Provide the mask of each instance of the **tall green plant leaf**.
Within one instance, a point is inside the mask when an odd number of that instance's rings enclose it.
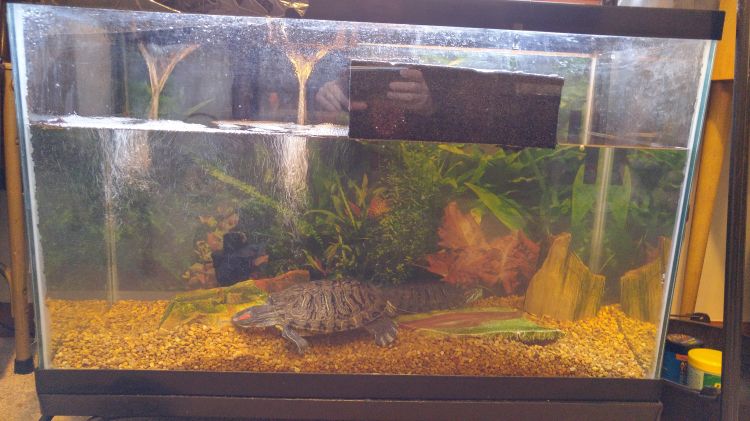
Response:
[[[580,226],[586,217],[593,209],[595,202],[595,189],[590,185],[584,184],[584,173],[585,169],[584,165],[581,165],[574,180],[572,192],[572,202],[571,221],[574,228]]]
[[[622,186],[610,186],[609,204],[614,223],[621,229],[625,229],[630,205],[631,204],[632,188],[631,175],[629,167],[625,166],[623,173],[623,182]]]
[[[438,148],[444,151],[457,155],[470,157],[472,155],[466,152],[462,147],[450,144],[440,144],[439,143]]]
[[[518,230],[524,228],[525,224],[525,220],[518,207],[513,201],[502,195],[495,194],[479,186],[466,182],[466,186],[474,192],[478,198],[492,213],[498,220],[511,230]]]

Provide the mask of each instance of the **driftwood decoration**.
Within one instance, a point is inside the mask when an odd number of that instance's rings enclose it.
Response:
[[[169,77],[177,64],[191,53],[197,49],[198,45],[192,44],[181,46],[172,46],[171,51],[167,47],[139,42],[138,48],[146,63],[150,79],[151,97],[148,119],[158,119],[159,97]]]
[[[657,323],[662,315],[662,307],[665,275],[667,271],[671,246],[670,240],[664,237],[660,237],[656,257],[648,263],[638,268],[626,272],[620,279],[620,301],[622,309],[628,316],[639,320]]]
[[[526,311],[533,314],[549,316],[559,320],[577,320],[596,316],[599,309],[604,289],[605,276],[592,273],[576,254],[569,250],[571,239],[571,233],[564,233],[554,238],[548,254],[540,270],[533,276],[526,293],[524,306]]]

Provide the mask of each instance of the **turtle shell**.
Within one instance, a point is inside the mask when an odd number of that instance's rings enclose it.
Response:
[[[357,329],[379,318],[384,314],[386,307],[386,301],[378,289],[372,286],[352,280],[323,280],[295,285],[277,293],[271,294],[269,298],[269,303],[277,307],[282,315],[284,322],[289,326],[307,334],[322,334]]]

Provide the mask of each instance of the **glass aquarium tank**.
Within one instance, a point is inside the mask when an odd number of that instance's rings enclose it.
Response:
[[[498,2],[482,20],[472,2],[468,14],[449,15],[446,2],[435,2],[436,9],[417,9],[434,2],[328,2],[312,3],[303,19],[154,13],[12,4],[9,9],[24,163],[28,223],[35,292],[41,369],[55,372],[108,370],[476,376],[653,378],[657,370],[700,135],[716,28],[722,15],[711,12],[683,12],[683,25],[654,28],[634,17],[676,11],[612,10],[574,6]],[[454,100],[492,101],[493,95],[458,77],[448,95],[427,75],[426,68],[474,70],[510,78],[515,94],[557,98],[559,106],[516,111],[508,125],[519,129],[497,130],[490,141],[471,138],[482,116],[490,125],[502,107],[462,114]],[[467,121],[463,138],[446,140],[425,129],[408,141],[398,138],[400,124],[437,112],[429,127]],[[581,11],[610,19],[619,12],[634,24],[556,26],[538,17],[558,11]],[[356,63],[381,63],[367,81],[388,74],[377,96],[361,101],[354,99]],[[536,124],[550,125],[553,147],[524,147]],[[371,138],[349,137],[349,128],[365,117],[377,129]],[[522,81],[531,76],[558,82],[557,91]],[[535,11],[525,17],[501,16],[494,7]],[[505,101],[510,113],[520,102]]]

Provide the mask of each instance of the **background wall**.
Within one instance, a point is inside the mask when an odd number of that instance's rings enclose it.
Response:
[[[727,147],[719,185],[714,206],[714,210],[701,279],[696,306],[696,312],[708,313],[712,320],[723,320],[724,266],[727,222],[727,205],[729,162],[729,149]]]

